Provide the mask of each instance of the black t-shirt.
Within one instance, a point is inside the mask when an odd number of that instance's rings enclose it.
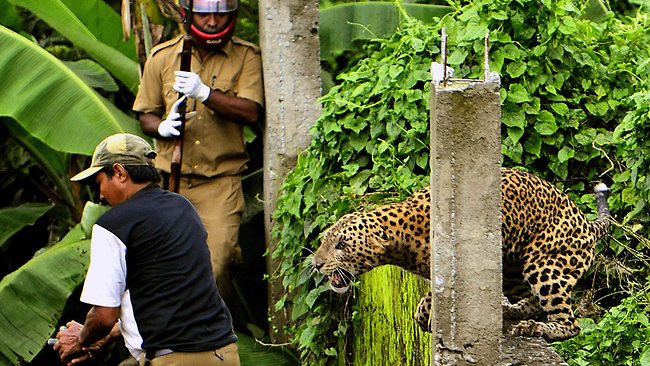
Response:
[[[114,207],[98,220],[93,230],[91,253],[91,262],[82,300],[95,305],[110,306],[110,300],[108,305],[93,303],[94,298],[116,297],[120,289],[112,288],[111,295],[101,294],[102,290],[93,288],[93,280],[96,286],[102,286],[96,279],[101,277],[102,269],[108,268],[103,275],[115,278],[115,286],[122,286],[120,303],[122,327],[130,333],[126,343],[137,343],[138,333],[142,340],[141,345],[131,344],[129,348],[139,348],[149,351],[164,349],[187,352],[202,351],[218,348],[238,340],[233,332],[231,316],[219,294],[212,274],[205,230],[198,215],[190,202],[180,195],[162,190],[154,184],[139,191],[128,200]],[[114,262],[125,263],[125,277],[118,266]],[[128,324],[130,310],[137,327]],[[97,257],[95,251],[100,252],[103,258]],[[103,261],[112,261],[103,266]],[[94,296],[99,290],[100,296]]]

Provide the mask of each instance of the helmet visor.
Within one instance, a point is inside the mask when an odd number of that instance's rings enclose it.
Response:
[[[193,12],[200,13],[224,13],[231,12],[237,9],[238,4],[238,0],[193,0]],[[180,0],[180,5],[186,9],[189,7],[190,0]]]

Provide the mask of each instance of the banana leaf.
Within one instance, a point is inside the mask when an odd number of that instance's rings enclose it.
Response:
[[[0,0],[0,9],[3,9],[0,13],[0,24],[4,25],[15,30],[19,30],[22,25],[22,19],[16,7],[8,2],[8,0]]]
[[[4,27],[0,26],[0,69],[0,116],[12,117],[29,133],[56,150],[71,153],[90,155],[97,143],[107,136],[119,132],[141,133],[139,122],[122,112],[88,86],[59,60],[20,35]]]
[[[386,37],[391,35],[400,24],[400,14],[395,2],[359,2],[336,5],[320,11],[320,43],[322,59],[341,53],[343,51],[356,49],[355,41]],[[426,23],[432,23],[435,17],[439,18],[452,11],[452,7],[446,6],[423,4],[400,4],[409,15]]]
[[[134,43],[132,39],[127,42],[122,40],[121,23],[120,15],[104,1],[100,0],[8,0],[12,4],[23,7],[36,15],[62,35],[82,49],[96,61],[106,68],[128,88],[135,94],[139,80]]]
[[[237,333],[237,337],[239,338],[238,347],[241,365],[272,366],[296,366],[300,364],[299,360],[291,353],[280,348],[276,347],[265,346],[259,343],[252,337],[241,333]]]
[[[49,179],[56,187],[57,192],[62,200],[70,207],[77,207],[77,202],[72,191],[68,175],[68,168],[70,155],[53,149],[39,140],[33,137],[19,124],[11,118],[4,117],[0,117],[0,123],[5,125],[8,129],[10,138],[11,137],[28,152],[35,161],[38,162]]]
[[[108,92],[118,92],[119,88],[112,76],[100,64],[88,59],[82,59],[74,62],[66,61],[62,62],[68,67],[89,86],[96,89],[102,89]]]
[[[81,223],[76,226],[58,243],[37,255],[19,269],[4,277],[0,283],[0,346],[0,365],[15,365],[30,362],[43,347],[46,341],[54,332],[64,306],[71,293],[84,279],[89,260],[90,231],[94,222],[108,208],[92,203],[87,203]]]
[[[48,203],[26,203],[16,207],[10,207],[0,208],[0,250],[9,238],[25,226],[32,225],[42,216],[54,206]]]

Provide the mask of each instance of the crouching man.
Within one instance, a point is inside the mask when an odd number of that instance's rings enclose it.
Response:
[[[205,229],[193,206],[182,196],[159,188],[160,175],[154,166],[153,160],[156,154],[144,139],[130,134],[118,134],[106,138],[96,147],[90,167],[75,176],[70,180],[98,184],[101,199],[111,205],[111,209],[98,219],[92,230],[90,263],[80,301],[93,305],[83,324],[71,322],[57,334],[58,341],[54,346],[62,361],[70,365],[86,361],[101,350],[108,342],[122,335],[127,348],[140,365],[162,366],[173,365],[238,366],[240,362],[230,313],[220,296],[212,274]]]

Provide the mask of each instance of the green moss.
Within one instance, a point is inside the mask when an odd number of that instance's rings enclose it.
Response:
[[[365,365],[369,366],[384,365],[416,366],[431,365],[431,335],[422,331],[413,319],[413,315],[422,296],[426,294],[430,287],[429,283],[422,278],[393,266],[382,266],[361,277],[361,284],[357,294],[357,299],[354,309],[360,315],[353,327],[354,339],[353,353],[354,365]]]

